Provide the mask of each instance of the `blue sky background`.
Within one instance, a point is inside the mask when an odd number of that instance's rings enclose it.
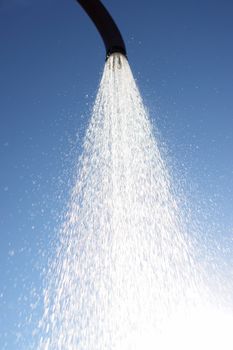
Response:
[[[24,350],[28,348],[27,341],[31,341],[31,331],[34,324],[29,322],[38,295],[41,295],[42,285],[41,272],[50,249],[49,242],[57,225],[58,218],[67,201],[69,185],[75,158],[80,151],[81,139],[86,127],[103,68],[105,55],[103,44],[92,23],[74,0],[0,0],[0,154],[1,158],[0,181],[0,349]],[[190,201],[196,202],[212,229],[212,234],[225,249],[225,263],[229,258],[229,244],[233,236],[233,43],[233,3],[229,0],[182,1],[160,0],[126,0],[108,1],[104,2],[118,23],[126,42],[130,64],[152,118],[157,124],[178,172],[182,173],[189,192]],[[40,306],[35,311],[40,314]],[[38,319],[35,312],[33,319]]]

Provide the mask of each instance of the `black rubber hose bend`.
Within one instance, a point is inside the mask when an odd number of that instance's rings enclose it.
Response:
[[[76,0],[83,8],[89,16],[94,23],[104,42],[106,50],[106,61],[110,55],[117,52],[127,56],[125,44],[121,34],[116,24],[111,16],[105,7],[100,0]]]

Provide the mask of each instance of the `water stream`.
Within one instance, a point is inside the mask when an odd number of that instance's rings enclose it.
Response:
[[[192,237],[187,233],[175,188],[165,160],[161,153],[154,131],[127,61],[125,57],[119,54],[113,54],[106,63],[83,146],[83,153],[77,167],[76,182],[73,189],[65,221],[59,233],[56,256],[48,271],[47,284],[44,293],[44,314],[40,322],[41,338],[37,349],[44,350],[91,350],[214,349],[228,349],[229,341],[224,345],[231,323],[225,314],[212,307],[209,289],[205,284],[204,274],[196,258]]]

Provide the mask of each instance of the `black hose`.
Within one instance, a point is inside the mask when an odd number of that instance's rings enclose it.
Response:
[[[106,50],[106,60],[111,54],[119,52],[127,57],[125,44],[122,37],[120,32],[116,24],[111,16],[105,7],[100,0],[77,0],[89,16],[94,23],[102,38],[104,42]]]

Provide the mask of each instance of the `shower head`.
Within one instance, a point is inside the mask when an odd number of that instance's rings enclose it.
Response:
[[[105,7],[100,0],[76,0],[83,8],[89,16],[94,23],[104,42],[106,50],[106,61],[110,55],[114,53],[120,53],[127,57],[126,48],[123,39],[119,30],[116,24],[111,16]]]

